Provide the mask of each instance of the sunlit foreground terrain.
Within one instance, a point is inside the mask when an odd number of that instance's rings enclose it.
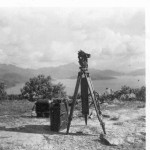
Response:
[[[33,150],[63,150],[61,149],[70,150],[78,149],[80,150],[85,149],[114,150],[120,149],[125,150],[144,150],[145,148],[146,137],[145,126],[145,103],[137,101],[121,101],[115,100],[110,103],[106,103],[102,104],[102,110],[107,134],[106,138],[109,142],[100,141],[100,134],[103,132],[98,121],[95,111],[93,107],[89,110],[93,112],[88,121],[88,125],[86,126],[80,110],[80,106],[78,106],[74,112],[74,117],[71,123],[70,131],[68,135],[66,135],[66,129],[59,132],[54,132],[50,131],[50,118],[36,118],[36,115],[31,117],[31,111],[33,103],[24,100],[20,101],[1,101],[0,104],[0,150],[19,150],[17,149],[26,150],[28,149]]]

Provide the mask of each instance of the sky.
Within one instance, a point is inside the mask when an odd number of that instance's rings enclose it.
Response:
[[[0,64],[13,64],[25,68],[37,68],[62,65],[70,63],[74,63],[78,64],[77,54],[80,49],[91,54],[91,58],[89,58],[89,67],[103,70],[107,69],[123,71],[129,71],[146,67],[145,66],[145,12],[144,8],[124,7],[111,7],[107,8],[91,7],[80,7],[76,8],[70,7],[0,7]]]

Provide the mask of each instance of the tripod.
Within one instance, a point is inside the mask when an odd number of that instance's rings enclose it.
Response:
[[[91,98],[92,96],[92,100],[94,104],[94,105],[97,115],[99,121],[101,126],[102,126],[102,127],[104,134],[106,134],[105,129],[105,125],[102,119],[102,113],[100,109],[100,105],[98,100],[96,96],[96,91],[95,93],[94,89],[90,76],[89,71],[88,73],[87,68],[80,67],[80,72],[79,70],[77,80],[74,93],[73,100],[70,112],[69,119],[68,117],[67,133],[68,135],[70,127],[73,116],[73,113],[76,102],[77,97],[80,84],[82,79],[83,79],[84,77],[87,82],[88,89],[90,92]],[[85,114],[85,122],[87,125],[87,114]],[[82,84],[81,85],[82,87]]]

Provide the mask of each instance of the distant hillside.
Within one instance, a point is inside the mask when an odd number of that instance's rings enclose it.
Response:
[[[0,76],[8,73],[12,74],[13,73],[21,75],[19,76],[29,77],[34,75],[35,70],[31,69],[26,69],[18,67],[14,65],[12,65],[0,64]]]
[[[141,68],[143,69],[138,69],[133,71],[129,73],[126,74],[128,75],[136,76],[141,75],[145,75],[145,68]]]
[[[0,75],[0,82],[4,82],[7,86],[7,87],[11,87],[16,85],[18,83],[22,83],[27,81],[29,79],[27,77],[19,75],[20,74],[14,73],[6,73],[2,75]]]
[[[103,70],[105,71],[100,70],[92,69],[90,67],[89,72],[92,80],[106,80],[115,79],[116,77],[114,76],[120,76],[121,74],[121,73],[113,71],[108,72],[110,71],[107,71]],[[70,76],[70,79],[74,79],[77,78],[77,73],[76,71],[76,75],[72,76]]]
[[[76,79],[79,70],[79,66],[74,63],[70,63],[70,64],[63,65],[56,67],[48,67],[37,69],[26,69],[18,67],[14,65],[12,65],[0,64],[0,82],[4,81],[7,85],[7,87],[10,87],[15,85],[18,83],[23,83],[29,80],[30,77],[36,76],[39,74],[43,74],[47,76],[49,75],[54,79]],[[145,75],[145,69],[142,69],[136,70],[126,74],[124,73],[111,70],[101,70],[90,68],[89,69],[89,70],[92,80],[108,80],[117,78],[117,76],[128,75]]]
[[[29,78],[34,76],[34,71],[31,69],[26,69],[20,68],[14,65],[12,65],[0,64],[0,82],[4,82],[7,86],[7,87],[11,87],[16,85],[18,83],[22,83],[26,82]]]
[[[78,65],[74,64],[75,63],[70,63],[70,64],[58,66],[59,67],[51,67],[41,68],[36,71],[37,74],[41,73],[45,75],[51,75],[52,78],[60,79],[64,79],[69,78],[72,76],[76,75],[79,69],[77,68],[79,68]]]
[[[79,71],[79,66],[73,63],[69,64],[56,67],[50,67],[38,69],[37,72],[41,72],[46,75],[50,75],[49,74],[53,77],[57,79],[73,79],[77,78],[77,75]],[[110,70],[99,70],[90,68],[89,71],[92,79],[95,80],[104,80],[115,79],[114,75],[115,76],[119,76],[124,74],[122,73]]]

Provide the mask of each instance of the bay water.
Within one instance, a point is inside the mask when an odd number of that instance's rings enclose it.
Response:
[[[130,87],[133,88],[140,88],[142,86],[146,86],[145,76],[118,76],[120,77],[116,77],[116,79],[106,80],[92,80],[93,86],[94,84],[94,88],[98,93],[102,93],[107,89],[105,88],[110,88],[114,90],[114,91],[118,90],[123,86],[125,85]],[[61,79],[57,80],[54,80],[53,83],[56,83],[61,82],[66,87],[66,91],[68,95],[73,95],[77,79]],[[24,83],[20,83],[13,87],[9,88],[6,90],[8,94],[18,94],[20,93],[20,89],[24,86]]]

